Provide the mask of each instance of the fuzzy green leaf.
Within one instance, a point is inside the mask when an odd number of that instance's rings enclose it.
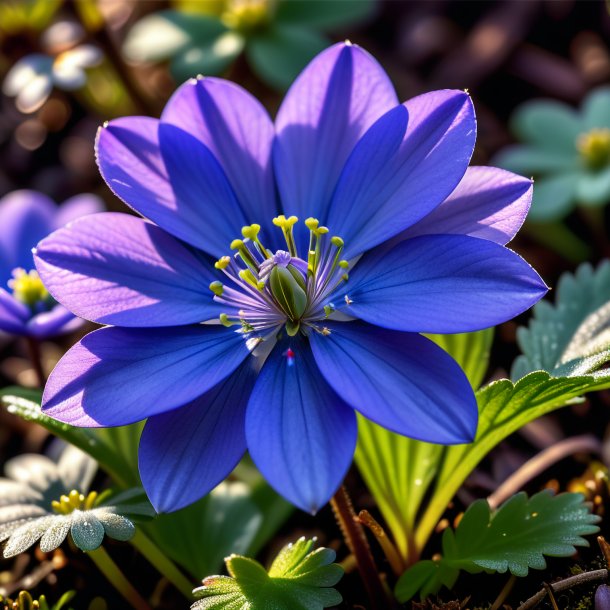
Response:
[[[609,376],[608,369],[596,370],[610,359],[610,261],[604,261],[595,269],[588,263],[581,265],[575,274],[565,274],[559,279],[554,306],[545,300],[535,305],[533,317],[528,326],[518,329],[517,339],[523,353],[515,362],[512,371],[512,378],[516,380],[533,371],[544,370],[556,377],[565,376],[587,375],[597,370],[595,377]]]
[[[595,524],[601,519],[591,513],[581,494],[565,493],[554,497],[550,491],[543,491],[528,499],[526,494],[522,492],[512,497],[493,514],[486,500],[478,500],[467,509],[455,532],[449,528],[444,531],[442,540],[443,556],[440,560],[420,562],[405,572],[397,583],[396,596],[401,601],[409,600],[419,589],[422,598],[438,592],[442,586],[453,587],[461,569],[470,573],[487,572],[505,572],[509,570],[513,575],[523,577],[527,575],[530,568],[543,570],[546,566],[545,556],[560,557],[572,556],[578,546],[589,546],[583,536],[596,533],[599,529]]]
[[[321,548],[311,551],[315,540],[301,539],[283,548],[277,556],[268,572],[257,562],[249,558],[233,554],[225,560],[231,577],[215,576],[205,578],[203,587],[194,590],[194,594],[201,598],[191,608],[195,610],[318,610],[339,604],[342,600],[340,595],[333,587],[343,575],[343,570],[334,562],[335,554],[331,549]]]

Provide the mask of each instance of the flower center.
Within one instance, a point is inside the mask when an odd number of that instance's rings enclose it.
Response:
[[[98,496],[97,492],[91,492],[86,496],[76,490],[72,490],[68,495],[62,495],[58,501],[56,500],[52,501],[52,508],[56,513],[66,515],[78,510],[84,511],[92,509]]]
[[[580,135],[577,140],[577,148],[586,166],[592,169],[599,169],[610,164],[610,129],[606,128],[595,128],[586,133]]]
[[[258,332],[284,325],[288,334],[293,337],[303,325],[323,333],[329,330],[318,327],[317,322],[326,319],[333,311],[332,305],[327,303],[330,296],[340,284],[348,279],[348,262],[340,258],[345,242],[338,236],[328,238],[328,228],[320,225],[319,221],[310,217],[304,222],[309,231],[309,246],[305,257],[299,256],[293,230],[298,218],[281,215],[273,219],[273,224],[281,230],[286,244],[286,250],[277,250],[274,254],[264,246],[259,237],[260,225],[254,224],[242,228],[243,239],[235,239],[230,247],[237,252],[232,256],[224,256],[216,262],[215,267],[223,272],[235,287],[226,285],[219,281],[211,282],[210,288],[214,294],[214,300],[227,305],[229,309],[219,317],[224,326],[240,324],[244,333]]]
[[[226,0],[225,8],[221,15],[221,19],[226,26],[232,29],[242,32],[250,32],[258,29],[264,26],[270,21],[271,15],[272,4],[270,0]]]
[[[50,299],[50,296],[36,270],[31,270],[28,272],[21,268],[16,268],[12,273],[13,278],[8,281],[9,288],[11,288],[13,296],[18,300],[34,309],[42,305],[47,305]]]

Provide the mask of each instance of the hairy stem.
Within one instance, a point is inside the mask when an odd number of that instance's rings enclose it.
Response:
[[[370,600],[372,610],[386,610],[393,607],[393,601],[387,593],[374,561],[362,526],[358,521],[350,499],[344,486],[342,486],[331,499],[331,506],[348,547],[355,558],[359,572]]]

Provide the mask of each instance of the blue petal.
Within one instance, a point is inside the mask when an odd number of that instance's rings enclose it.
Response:
[[[277,138],[273,153],[275,171],[284,211],[304,219],[311,215],[324,221],[327,207],[342,169],[355,144],[375,120],[399,103],[391,82],[377,61],[360,47],[341,43],[333,46],[318,55],[305,69],[290,88],[279,110],[276,122]]]
[[[329,500],[339,486],[351,463],[357,436],[356,414],[328,385],[318,370],[308,345],[303,339],[296,338],[278,344],[262,368],[248,405],[246,417],[246,432],[249,451],[258,468],[272,486],[282,495],[304,511],[314,513]]]
[[[464,235],[425,235],[406,240],[389,251],[373,252],[363,257],[354,268],[341,292],[349,297],[345,300],[338,295],[333,297],[334,303],[350,302],[341,309],[346,313],[383,327],[410,332],[455,333],[475,331],[493,326],[511,319],[529,308],[545,295],[548,289],[537,273],[520,257],[510,250],[493,242]]]
[[[156,226],[132,215],[116,213],[100,213],[77,219],[64,228],[58,230],[38,244],[35,254],[36,266],[45,285],[54,298],[80,317],[99,323],[125,326],[146,327],[191,324],[217,317],[219,309],[208,286],[215,277],[212,273],[213,263],[209,262],[207,267],[187,246]]]
[[[396,235],[422,218],[443,202],[452,192],[465,174],[474,146],[476,135],[476,124],[472,102],[467,94],[461,91],[445,90],[421,95],[388,112],[375,123],[359,141],[346,164],[333,197],[326,222],[331,232],[342,237],[346,243],[345,257],[350,258]]]
[[[86,427],[126,425],[187,404],[213,387],[234,371],[249,353],[242,335],[220,326],[198,325],[194,326],[153,329],[127,329],[116,327],[107,327],[90,333],[68,351],[57,364],[47,382],[43,398],[43,411],[56,419],[77,426]]]
[[[247,359],[235,372],[211,390],[188,405],[173,411],[150,418],[145,425],[140,442],[139,455],[139,467],[143,485],[157,512],[171,512],[189,505],[208,493],[228,476],[246,451],[245,426],[245,410],[256,375],[252,359]]]
[[[259,101],[237,84],[220,78],[207,77],[190,80],[177,89],[165,107],[161,120],[179,127],[201,141],[216,158],[222,167],[243,209],[247,211],[248,222],[263,224],[277,214],[278,207],[271,161],[271,152],[274,135],[274,127],[268,113]]]
[[[75,317],[73,313],[60,304],[56,304],[51,310],[37,314],[30,319],[26,326],[26,334],[40,340],[75,331],[83,326],[85,322],[82,319]]]
[[[47,235],[53,230],[55,216],[58,210],[54,202],[44,195],[35,191],[19,190],[10,193],[0,200],[0,288],[6,288],[6,283],[10,279],[12,270],[19,267],[29,270],[33,268],[33,263],[31,251],[38,241]]]
[[[19,335],[27,335],[26,328],[27,323],[31,315],[29,308],[15,298],[0,286],[0,330],[10,334]]]
[[[174,167],[179,161],[181,152],[167,150],[177,138],[175,133],[166,132],[165,156],[172,164],[172,176],[166,166],[160,148],[159,120],[143,117],[126,117],[112,121],[99,131],[96,143],[96,156],[101,174],[113,192],[135,210],[175,236],[200,249],[217,257],[226,253],[229,243],[238,236],[244,223],[241,213],[236,213],[234,228],[222,237],[217,234],[215,222],[225,222],[235,209],[235,198],[217,162],[203,144],[192,138],[188,139],[188,134],[175,144],[188,146],[189,154],[197,155],[188,160],[188,167],[196,173],[183,176],[179,168]],[[194,185],[202,189],[197,199],[192,199]],[[186,178],[186,183],[173,183],[173,179],[182,180]],[[189,199],[179,200],[181,195],[186,195]],[[195,141],[199,146],[192,145],[191,140]],[[179,128],[167,126],[175,131]]]
[[[310,340],[314,356],[323,375],[336,392],[349,404],[371,420],[390,430],[419,440],[442,444],[455,444],[471,442],[475,434],[478,416],[477,402],[467,378],[456,362],[445,352],[429,340],[419,335],[386,330],[360,322],[329,323],[330,335],[312,333]]]
[[[173,233],[183,230],[185,235],[179,237],[188,241],[187,237],[194,231],[203,238],[204,244],[194,244],[210,254],[219,257],[226,254],[232,241],[241,236],[241,227],[247,224],[251,224],[251,220],[240,206],[222,168],[215,157],[205,145],[199,140],[183,130],[170,124],[160,123],[159,128],[160,149],[177,202],[177,206],[171,217],[168,217],[163,226],[171,223]]]

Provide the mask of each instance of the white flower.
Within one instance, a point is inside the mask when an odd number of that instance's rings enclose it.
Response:
[[[135,534],[135,526],[124,514],[150,516],[155,513],[147,502],[139,502],[142,490],[131,490],[114,497],[106,504],[96,492],[87,493],[97,468],[96,462],[90,457],[72,446],[66,446],[56,463],[44,455],[28,454],[22,455],[7,462],[5,468],[6,478],[0,478],[0,542],[7,541],[2,555],[8,558],[23,552],[40,540],[40,549],[44,552],[52,551],[62,544],[69,533],[75,545],[83,551],[90,551],[99,547],[105,535],[120,541],[127,541]]]
[[[43,43],[48,53],[36,53],[28,55],[17,62],[8,73],[3,84],[3,91],[7,96],[16,97],[16,106],[21,112],[30,113],[40,108],[48,98],[54,87],[69,91],[82,87],[86,82],[86,69],[99,64],[102,59],[102,53],[96,46],[84,44],[76,46],[84,34],[80,25],[69,22],[59,22],[50,27],[45,33]]]

